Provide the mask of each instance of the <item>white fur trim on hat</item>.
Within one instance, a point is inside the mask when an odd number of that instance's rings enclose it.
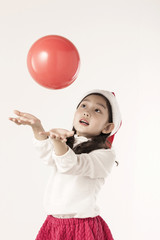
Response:
[[[119,129],[121,125],[122,120],[121,118],[121,114],[120,112],[118,103],[116,98],[114,94],[114,93],[111,92],[106,90],[105,90],[96,89],[89,91],[82,95],[81,100],[80,99],[79,104],[82,100],[84,98],[88,95],[90,94],[97,93],[101,94],[102,95],[108,99],[111,105],[112,111],[113,122],[115,126],[113,130],[110,135],[111,136],[115,134]]]

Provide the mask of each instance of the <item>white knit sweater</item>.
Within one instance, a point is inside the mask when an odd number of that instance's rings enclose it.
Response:
[[[57,156],[54,151],[52,140],[49,138],[45,140],[38,140],[33,137],[33,143],[35,148],[43,162],[52,168],[52,172],[47,185],[44,197],[44,206],[45,210],[48,215],[52,215],[59,218],[81,218],[94,217],[100,214],[100,210],[96,203],[96,199],[97,195],[105,181],[105,179],[111,171],[115,161],[115,153],[113,149],[101,149],[95,150],[89,153],[75,154],[71,148],[63,155]],[[75,135],[76,142],[75,140],[74,146],[80,143],[89,140],[85,137]]]

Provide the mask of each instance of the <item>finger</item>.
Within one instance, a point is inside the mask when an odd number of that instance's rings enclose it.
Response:
[[[67,137],[67,133],[62,133],[64,134],[57,134],[60,139],[66,139]]]
[[[61,135],[57,132],[56,133],[54,129],[52,129],[48,132],[50,132],[50,136],[54,136],[53,137],[58,139],[58,137],[59,139]]]
[[[12,121],[13,121],[14,118],[11,117],[7,118]]]
[[[29,119],[25,120],[20,118],[16,118],[12,120],[16,123],[22,124],[25,125],[29,124],[27,125],[31,125],[31,122],[29,121],[27,120]]]
[[[18,120],[18,122],[21,122],[23,124],[32,124],[33,122],[33,120],[31,119],[29,119],[25,117],[19,117]]]
[[[27,115],[27,113],[21,112],[17,110],[14,110],[14,112],[17,116],[26,117]]]
[[[53,139],[56,139],[58,141],[62,141],[67,138],[65,137],[64,136],[57,133],[55,133],[51,131],[50,133],[50,137]]]
[[[50,132],[50,138],[53,139],[58,140],[56,141],[66,142],[67,141],[66,137],[51,131]]]
[[[68,138],[69,137],[74,135],[74,131],[69,131],[67,134]]]
[[[21,112],[17,110],[14,110],[14,113],[19,116],[33,118],[34,120],[35,117],[34,116],[30,114],[25,112]]]
[[[15,121],[20,124],[24,124],[23,123],[20,119],[21,118],[15,118]]]
[[[51,138],[53,138],[57,140],[60,140],[61,136],[60,138],[60,135],[52,132],[50,134]]]
[[[20,111],[16,110],[13,111],[16,115],[21,116],[22,114]]]
[[[54,138],[56,138],[56,136],[55,136],[49,132],[39,132],[40,135],[44,135],[49,137],[53,139]]]
[[[21,125],[21,122],[20,124],[16,118],[10,118],[8,119],[19,125]]]
[[[57,136],[56,140],[61,141],[63,143],[67,141],[67,139],[66,138],[58,137]]]

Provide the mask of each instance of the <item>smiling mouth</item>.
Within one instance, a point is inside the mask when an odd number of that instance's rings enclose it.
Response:
[[[87,126],[90,124],[88,122],[84,120],[81,120],[79,121],[82,125]]]

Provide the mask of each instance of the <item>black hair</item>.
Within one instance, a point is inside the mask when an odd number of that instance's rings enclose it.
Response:
[[[75,139],[74,135],[71,137],[67,138],[67,140],[66,144],[77,154],[85,153],[89,153],[94,150],[99,149],[107,149],[110,147],[108,146],[109,144],[111,148],[111,144],[107,139],[110,135],[110,133],[107,134],[101,133],[97,136],[90,137],[92,138],[86,142],[83,142],[79,144],[74,147],[73,147],[75,140]],[[84,97],[78,105],[77,108],[78,108],[81,103],[84,99],[85,98],[90,95],[96,95],[104,97],[106,101],[106,103],[108,110],[109,118],[108,122],[111,123],[113,122],[112,114],[112,110],[111,105],[109,101],[106,97],[101,94],[97,93],[93,93]],[[72,130],[72,132],[73,130],[75,135],[76,134],[76,130],[73,126]],[[115,161],[117,165],[118,167],[118,162],[116,161]],[[107,142],[108,144],[105,143]]]

